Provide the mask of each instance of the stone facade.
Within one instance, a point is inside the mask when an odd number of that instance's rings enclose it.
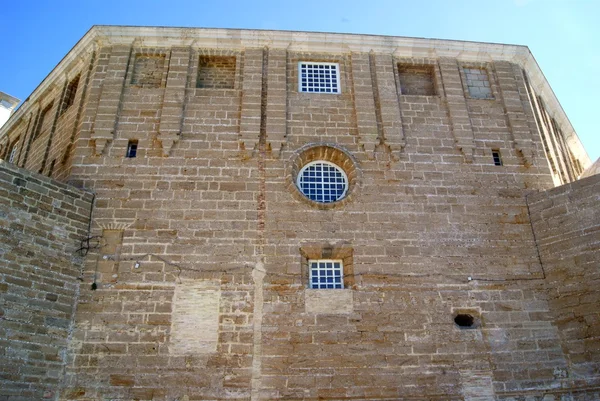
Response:
[[[47,398],[54,398],[64,371],[67,343],[71,335],[71,323],[76,302],[79,295],[79,281],[82,277],[82,260],[84,243],[79,242],[87,237],[92,198],[90,194],[16,167],[0,160],[0,278],[0,342],[2,346],[0,356],[0,399],[16,399],[29,400]]]
[[[79,293],[70,300],[76,311],[61,341],[69,347],[57,365],[65,368],[46,380],[25,375],[1,376],[0,397],[11,400],[47,397],[63,400],[198,400],[202,399],[381,400],[593,399],[599,397],[597,301],[593,293],[599,247],[598,188],[595,178],[572,182],[591,163],[528,50],[524,47],[417,39],[288,32],[153,28],[93,27],[0,132],[3,155],[17,143],[16,165],[95,194],[89,232],[79,232],[71,241],[76,250],[82,241],[87,245],[80,282],[73,276],[63,277],[64,286]],[[332,203],[313,202],[300,191],[295,181],[305,166],[314,161],[332,163],[344,171],[349,186],[343,199]],[[300,93],[302,62],[334,66],[339,93]],[[343,263],[343,289],[310,289],[311,261],[315,260],[334,260]],[[3,343],[6,356],[19,350],[19,338]],[[19,394],[3,388],[43,388],[44,393]],[[0,283],[6,291],[13,287],[8,275]],[[566,279],[573,282],[564,291],[560,283]],[[135,158],[128,150],[136,143]]]

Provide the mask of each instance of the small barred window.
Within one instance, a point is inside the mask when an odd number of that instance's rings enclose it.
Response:
[[[502,166],[503,164],[499,150],[493,150],[492,153],[494,164],[494,165],[498,166]]]
[[[343,264],[342,260],[337,260],[321,259],[319,260],[309,260],[310,276],[310,288],[315,289],[344,289],[343,276]]]
[[[325,63],[299,62],[299,92],[318,93],[330,93],[335,94],[340,93],[339,78],[339,65],[336,63]]]
[[[299,189],[306,197],[315,202],[326,203],[336,202],[344,197],[348,188],[348,179],[345,172],[339,167],[332,163],[321,160],[309,163],[303,167],[298,175],[297,181],[297,185]]]
[[[136,140],[130,140],[128,143],[126,153],[126,158],[135,158],[137,155],[138,145],[138,141]]]

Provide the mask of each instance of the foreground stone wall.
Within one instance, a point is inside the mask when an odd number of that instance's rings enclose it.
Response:
[[[555,325],[559,329],[562,347],[568,362],[570,378],[579,386],[600,385],[600,284],[600,175],[595,175],[545,192],[532,195],[528,198],[541,259],[546,272],[549,301]]]
[[[64,368],[66,347],[71,328],[72,315],[78,292],[83,258],[78,257],[77,250],[88,234],[88,225],[92,198],[90,194],[18,168],[0,160],[0,400],[30,400],[55,397]]]

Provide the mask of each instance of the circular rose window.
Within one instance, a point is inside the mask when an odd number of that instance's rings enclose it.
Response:
[[[298,199],[307,202],[315,208],[327,209],[340,206],[348,201],[356,191],[359,172],[355,159],[347,152],[337,145],[320,143],[306,145],[297,151],[292,157],[288,166],[289,188],[293,195]]]
[[[300,191],[309,199],[316,202],[327,203],[338,201],[344,197],[348,188],[348,179],[345,172],[338,166],[330,162],[319,160],[307,164],[299,172],[297,180],[297,185]]]

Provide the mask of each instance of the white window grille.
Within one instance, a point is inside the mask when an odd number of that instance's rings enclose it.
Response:
[[[319,259],[320,260],[309,260],[310,278],[310,289],[344,289],[343,276],[343,264],[342,260]]]
[[[299,92],[318,93],[330,93],[335,94],[340,93],[339,76],[339,65],[336,63],[299,62]]]
[[[298,175],[297,181],[297,185],[300,191],[308,198],[316,202],[325,203],[329,203],[337,201],[344,197],[348,188],[348,178],[344,171],[335,164],[325,161],[316,161],[308,164],[302,168]]]

